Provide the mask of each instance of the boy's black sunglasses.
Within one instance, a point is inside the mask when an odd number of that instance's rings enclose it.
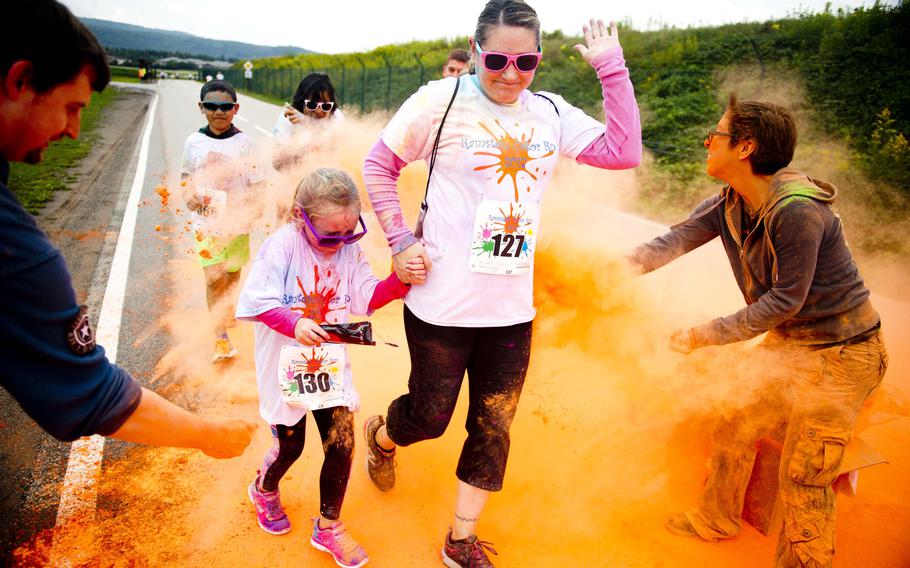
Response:
[[[202,105],[205,110],[214,111],[220,110],[223,112],[228,112],[234,109],[237,103],[222,103],[206,102],[202,102]]]

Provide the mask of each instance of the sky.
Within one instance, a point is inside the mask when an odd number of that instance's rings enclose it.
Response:
[[[337,5],[327,0],[313,2],[272,0],[62,0],[77,16],[110,20],[155,28],[185,32],[207,38],[231,40],[262,45],[291,45],[323,53],[342,53],[368,50],[386,44],[470,35],[486,0],[408,0],[348,0]],[[605,20],[630,21],[637,30],[653,29],[662,25],[713,25],[780,18],[797,11],[823,11],[827,0],[801,0],[797,2],[780,0],[642,0],[622,2],[605,2],[601,0],[530,0],[529,4],[537,11],[544,31],[562,30],[568,34],[580,33],[581,27],[591,16]],[[873,0],[833,0],[832,9],[871,6]],[[899,0],[885,0],[883,4],[896,5]]]

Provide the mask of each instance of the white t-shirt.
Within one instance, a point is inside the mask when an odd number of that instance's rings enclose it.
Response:
[[[193,212],[191,216],[195,228],[210,234],[239,234],[248,232],[249,220],[246,215],[230,215],[231,211],[244,207],[246,200],[252,198],[246,193],[252,184],[265,180],[269,173],[269,166],[262,161],[251,138],[243,132],[239,132],[228,138],[213,138],[198,131],[188,135],[184,146],[181,169],[182,175],[191,175],[197,194],[207,194],[216,210],[214,217]],[[219,204],[224,211],[217,211]]]
[[[574,158],[604,131],[604,125],[555,94],[543,93],[554,103],[525,89],[514,105],[492,103],[480,90],[475,76],[464,76],[443,128],[427,199],[429,207],[424,224],[422,239],[434,265],[425,285],[414,286],[404,302],[420,319],[436,325],[467,327],[496,327],[532,321],[536,313],[533,304],[533,250],[530,270],[520,275],[485,274],[468,269],[473,255],[487,254],[473,246],[479,230],[474,216],[484,199],[499,202],[507,215],[511,204],[529,222],[527,231],[536,236],[541,202],[559,155]],[[405,102],[382,132],[381,139],[399,158],[408,163],[422,159],[429,162],[437,130],[455,87],[454,77],[428,83]]]
[[[379,281],[374,275],[359,245],[345,245],[329,259],[317,255],[297,228],[291,223],[280,228],[264,242],[249,270],[249,274],[239,297],[236,315],[238,319],[255,322],[255,360],[261,416],[270,424],[293,426],[306,414],[307,409],[288,405],[283,400],[278,381],[279,358],[282,346],[300,344],[294,339],[286,336],[257,321],[255,316],[279,307],[292,308],[318,323],[347,323],[350,314],[368,315],[369,302]],[[344,386],[347,395],[346,404],[353,412],[359,408],[359,396],[354,388],[349,361],[345,357]]]

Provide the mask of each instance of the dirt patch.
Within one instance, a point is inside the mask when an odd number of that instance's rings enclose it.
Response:
[[[130,169],[132,153],[141,131],[137,117],[143,117],[151,99],[149,94],[133,90],[120,89],[117,97],[104,110],[96,130],[96,142],[88,156],[80,163],[73,173],[78,180],[69,191],[58,192],[37,217],[39,225],[62,252],[72,276],[78,302],[86,303],[88,293],[104,243],[109,231],[117,232],[118,227],[111,227],[112,216],[126,175]]]

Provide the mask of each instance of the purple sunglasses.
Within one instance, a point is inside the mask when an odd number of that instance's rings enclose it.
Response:
[[[319,246],[330,247],[334,246],[340,243],[347,245],[352,244],[360,240],[368,232],[362,216],[358,216],[359,223],[363,230],[361,232],[348,235],[343,235],[333,236],[320,234],[314,227],[305,211],[301,208],[301,216],[298,220],[302,219],[313,234],[316,239]]]

